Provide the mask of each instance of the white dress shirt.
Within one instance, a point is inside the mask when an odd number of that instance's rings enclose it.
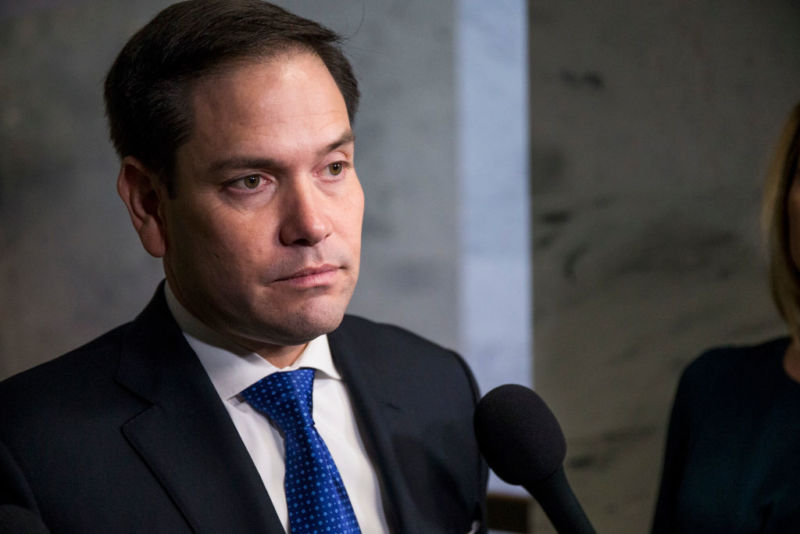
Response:
[[[284,529],[288,531],[288,510],[283,482],[285,467],[283,438],[267,417],[256,411],[239,396],[240,392],[264,377],[280,370],[293,370],[303,367],[315,369],[312,413],[316,428],[328,447],[340,474],[362,532],[379,534],[388,532],[384,515],[377,475],[367,455],[357,427],[349,397],[340,375],[333,364],[327,337],[323,335],[309,342],[295,363],[285,369],[279,369],[259,356],[229,341],[194,317],[179,302],[165,283],[166,300],[169,308],[189,344],[196,353],[230,416],[261,477]]]

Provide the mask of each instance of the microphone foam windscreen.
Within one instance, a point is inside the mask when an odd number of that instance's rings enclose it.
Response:
[[[508,483],[528,487],[546,479],[560,468],[566,455],[566,444],[563,433],[555,417],[542,399],[532,390],[523,386],[509,384],[497,387],[485,395],[478,403],[474,416],[475,431],[480,450],[489,465],[499,477]]]

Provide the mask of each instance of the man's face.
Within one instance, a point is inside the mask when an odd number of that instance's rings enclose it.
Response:
[[[256,352],[270,351],[270,347],[299,345],[338,326],[358,279],[364,197],[354,167],[354,143],[345,102],[333,78],[317,55],[296,51],[261,61],[238,64],[201,80],[192,94],[194,121],[191,138],[176,153],[175,198],[162,197],[160,208],[166,249],[164,259],[167,280],[182,304],[203,322]]]

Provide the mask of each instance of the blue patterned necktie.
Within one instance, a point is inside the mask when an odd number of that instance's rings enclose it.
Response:
[[[332,533],[339,534],[360,534],[359,526],[339,473],[327,447],[315,428],[312,413],[312,389],[315,370],[306,368],[293,371],[273,373],[243,391],[242,395],[253,408],[266,415],[279,427],[283,434],[285,447],[285,474],[284,483],[289,515],[290,534]]]

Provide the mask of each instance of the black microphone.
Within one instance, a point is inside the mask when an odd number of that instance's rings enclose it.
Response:
[[[27,509],[13,505],[0,505],[0,534],[49,534],[48,530],[38,517],[34,513]]]
[[[555,417],[542,399],[533,391],[523,386],[509,384],[497,387],[484,396],[477,405],[474,416],[475,433],[482,454],[491,468],[501,479],[510,484],[523,486],[539,503],[558,532],[564,534],[596,534],[568,483],[563,467],[563,462],[566,455],[566,442],[562,431]]]

